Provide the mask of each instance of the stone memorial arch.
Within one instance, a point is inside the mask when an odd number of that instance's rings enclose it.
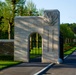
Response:
[[[59,37],[60,27],[59,29],[60,25],[60,14],[58,10],[45,10],[44,12],[44,16],[21,16],[15,17],[15,25],[14,40],[14,60],[17,61],[29,62],[29,38],[31,34],[36,32],[41,35],[42,39],[42,55],[41,59],[43,63],[54,62],[60,62],[61,58],[60,60],[59,55],[60,50],[59,43]]]

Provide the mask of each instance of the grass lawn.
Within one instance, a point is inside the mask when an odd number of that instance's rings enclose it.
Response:
[[[33,58],[35,58],[42,55],[42,48],[37,49],[39,48],[34,48],[33,49],[32,48],[30,52],[30,56],[31,60]],[[64,51],[64,56],[70,55],[72,53],[76,50],[76,47],[74,47],[68,50]]]
[[[0,61],[0,69],[1,69],[11,66],[15,65],[21,62],[9,61]]]
[[[30,56],[31,60],[33,58],[35,58],[42,55],[42,48],[34,48],[33,49],[32,48],[30,52]]]
[[[7,67],[15,65],[21,62],[9,61],[4,61],[0,60],[0,70]],[[41,49],[33,48],[30,52],[30,58],[35,58],[42,55],[42,49],[40,48]],[[73,47],[73,48],[64,52],[64,56],[69,55],[76,50],[76,47]]]
[[[72,53],[76,50],[76,47],[73,47],[73,48],[66,51],[64,51],[64,56],[70,55]]]

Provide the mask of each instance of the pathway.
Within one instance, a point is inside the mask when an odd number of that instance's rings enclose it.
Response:
[[[76,75],[76,50],[75,52],[65,59],[63,64],[55,65],[46,72],[47,73],[41,74],[44,75]]]
[[[33,75],[37,72],[44,68],[44,67],[48,65],[48,63],[45,64],[41,63],[36,63],[38,62],[34,63],[35,62],[31,63],[22,63],[18,65],[5,69],[1,71],[0,70],[0,75]]]

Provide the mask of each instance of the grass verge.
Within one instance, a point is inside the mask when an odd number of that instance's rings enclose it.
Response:
[[[30,59],[32,59],[38,57],[42,55],[42,48],[34,48],[30,50]]]
[[[1,70],[8,67],[15,65],[20,63],[21,62],[9,61],[0,61],[0,70]]]
[[[74,47],[66,51],[64,51],[64,56],[66,56],[72,54],[76,49],[76,47]]]

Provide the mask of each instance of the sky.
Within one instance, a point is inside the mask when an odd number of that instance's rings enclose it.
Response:
[[[76,23],[76,0],[32,0],[34,4],[35,4],[37,9],[43,9],[44,8],[46,10],[58,9],[60,12],[60,23]],[[2,0],[2,1],[3,1],[4,0]]]
[[[33,2],[34,4],[35,2],[36,7],[38,8],[36,9],[40,9],[44,8],[46,10],[58,9],[60,12],[60,23],[76,23],[76,0],[32,0]]]

